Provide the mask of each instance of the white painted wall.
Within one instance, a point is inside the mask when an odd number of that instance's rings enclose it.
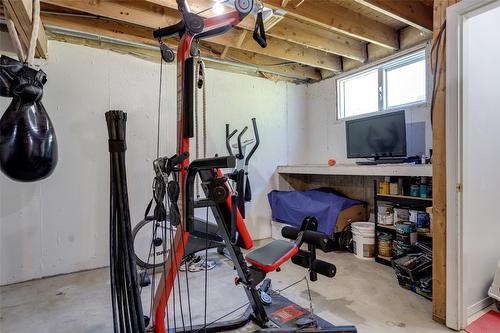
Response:
[[[156,120],[158,97],[159,65],[130,56],[102,50],[49,41],[50,59],[40,65],[49,77],[45,87],[43,101],[55,126],[59,145],[59,163],[51,178],[35,183],[18,183],[0,174],[0,285],[58,274],[108,265],[108,231],[109,171],[107,145],[107,135],[104,113],[110,109],[122,109],[128,113],[127,136],[128,142],[127,161],[132,221],[139,221],[151,196],[152,162],[156,155]],[[250,117],[257,117],[261,139],[261,146],[254,156],[250,170],[254,201],[248,205],[249,215],[247,224],[254,239],[270,237],[270,211],[265,194],[278,184],[273,175],[277,164],[287,164],[287,109],[295,107],[294,96],[287,99],[288,89],[301,89],[284,83],[208,69],[207,75],[208,145],[209,154],[225,154],[224,135],[226,121],[239,128],[251,124]],[[164,88],[162,114],[162,154],[173,154],[175,150],[176,77],[174,65],[164,67]],[[7,34],[0,33],[0,50],[11,52]],[[6,109],[10,99],[0,98],[0,111]]]
[[[498,170],[500,163],[500,155],[495,147],[499,145],[500,119],[500,95],[498,91],[500,72],[500,45],[497,34],[500,29],[500,2],[496,2],[497,7],[481,14],[472,16],[465,20],[463,46],[463,108],[462,157],[463,193],[462,202],[463,224],[462,228],[463,246],[462,266],[463,270],[463,303],[468,317],[488,305],[487,291],[492,281],[495,270],[500,259],[500,221],[497,207],[500,196],[500,174]]]
[[[307,98],[303,103],[304,111],[300,111],[290,120],[289,133],[290,138],[295,137],[295,141],[289,147],[289,164],[326,164],[329,159],[334,159],[339,163],[351,164],[355,163],[355,159],[347,159],[346,146],[345,121],[336,119],[335,108],[336,101],[335,92],[335,79],[329,79],[308,86],[305,93]],[[429,156],[429,150],[432,146],[432,136],[429,106],[425,105],[420,106],[401,108],[406,110],[407,132],[417,124],[422,126],[421,133],[425,131],[425,135],[409,135],[408,140],[408,153],[421,154],[421,149],[417,150],[412,149],[413,146],[425,146],[425,154]]]

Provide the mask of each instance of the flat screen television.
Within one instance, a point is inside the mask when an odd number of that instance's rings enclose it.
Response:
[[[346,120],[347,158],[373,158],[377,159],[381,158],[402,157],[407,157],[405,111],[398,111],[380,115],[347,121]]]

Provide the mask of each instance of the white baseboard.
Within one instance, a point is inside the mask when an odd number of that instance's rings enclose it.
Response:
[[[482,310],[486,308],[492,304],[493,303],[493,299],[489,297],[487,297],[483,299],[468,307],[467,310],[467,318],[469,318],[477,313]]]

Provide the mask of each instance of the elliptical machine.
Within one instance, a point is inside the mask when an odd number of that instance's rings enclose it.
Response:
[[[236,156],[236,167],[232,173],[227,177],[232,180],[233,180],[234,184],[238,184],[235,190],[239,193],[239,198],[237,206],[243,218],[245,218],[245,202],[251,201],[252,196],[250,183],[248,173],[249,162],[260,144],[260,140],[256,120],[256,118],[252,118],[252,122],[254,134],[254,139],[247,139],[242,142],[242,138],[248,129],[246,125],[237,137],[237,143],[231,145],[231,139],[235,136],[238,131],[237,128],[230,133],[230,125],[226,123],[226,147],[230,156]],[[250,152],[246,156],[246,148],[252,146]],[[233,148],[238,150],[236,154],[233,153]]]

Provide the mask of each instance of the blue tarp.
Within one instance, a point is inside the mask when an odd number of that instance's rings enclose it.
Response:
[[[363,202],[345,197],[337,194],[331,189],[323,188],[301,192],[297,191],[272,191],[268,193],[268,198],[272,211],[272,218],[274,221],[288,224],[296,226],[300,226],[305,217],[312,216],[318,220],[318,231],[322,232],[328,235],[332,235],[335,229],[338,214],[343,210]]]

